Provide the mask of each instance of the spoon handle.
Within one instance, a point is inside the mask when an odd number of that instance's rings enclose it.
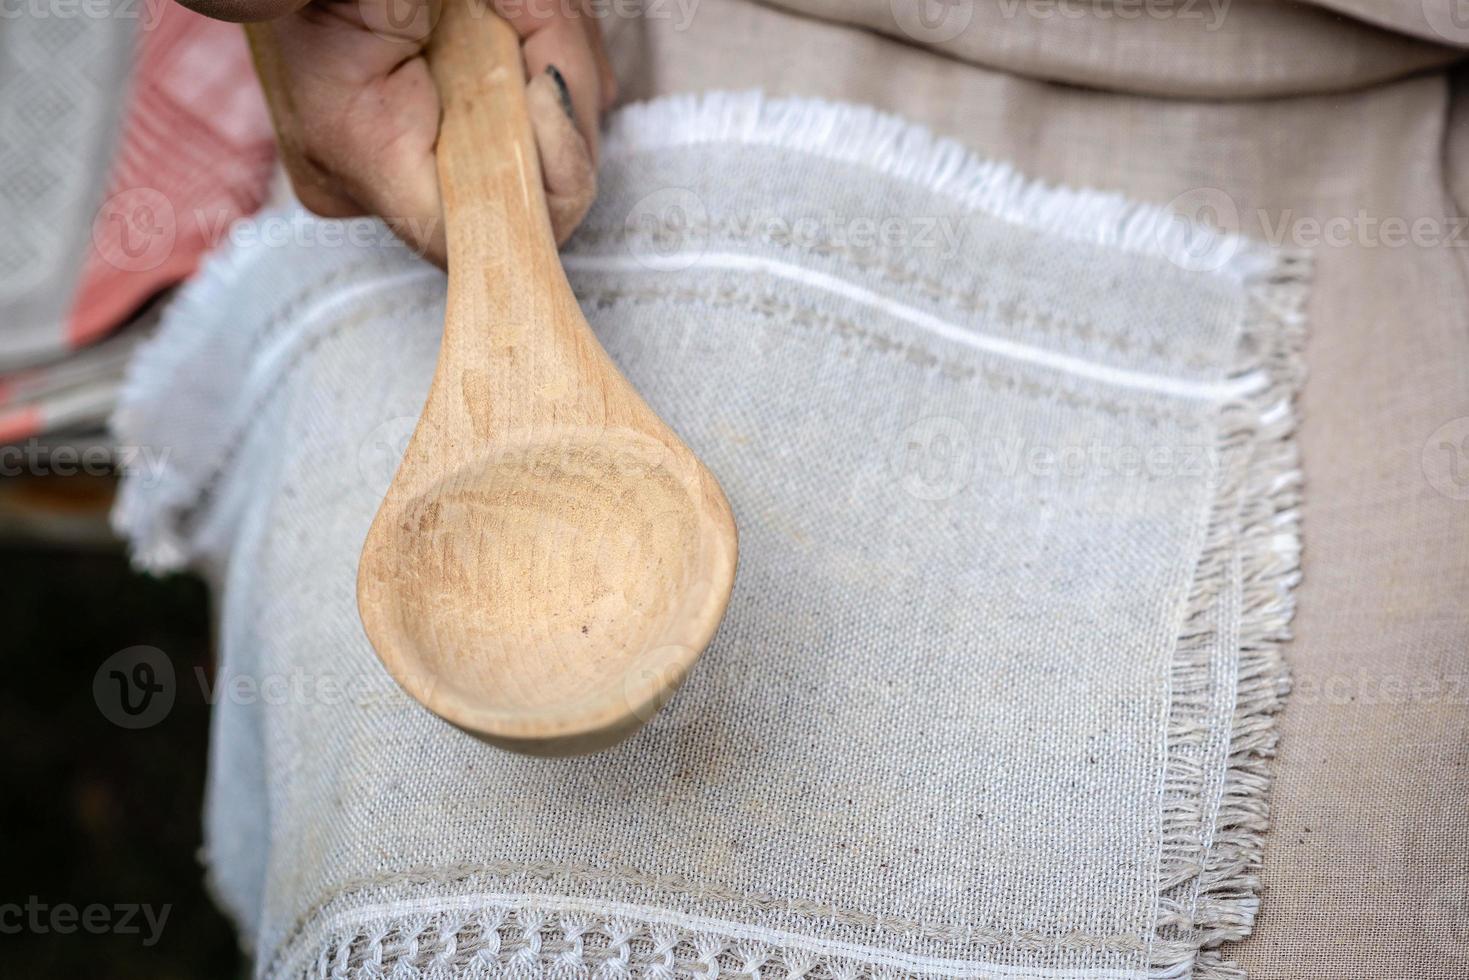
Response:
[[[426,53],[443,108],[436,154],[447,234],[449,281],[444,335],[429,413],[439,426],[437,449],[451,451],[514,430],[531,430],[568,422],[595,427],[645,421],[645,411],[585,323],[561,265],[546,206],[536,146],[527,106],[519,40],[513,29],[480,0],[446,0]]]
[[[441,15],[428,44],[427,58],[440,98],[442,115],[437,145],[438,168],[450,257],[500,263],[547,262],[560,266],[544,196],[537,151],[525,97],[525,83],[519,40],[512,27],[481,0],[444,0]]]

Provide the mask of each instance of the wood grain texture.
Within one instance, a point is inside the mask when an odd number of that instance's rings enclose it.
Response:
[[[552,236],[526,103],[518,37],[502,20],[465,0],[447,3],[428,50],[443,106],[437,161],[447,223],[449,278],[446,319],[439,361],[421,419],[366,540],[359,564],[358,603],[365,631],[386,667],[410,694],[442,717],[507,749],[560,756],[602,749],[636,730],[668,699],[713,636],[733,587],[738,543],[732,514],[716,480],[625,381],[591,332],[567,283]]]

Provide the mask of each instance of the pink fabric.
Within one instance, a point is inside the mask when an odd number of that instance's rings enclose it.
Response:
[[[120,324],[152,295],[192,274],[201,255],[221,238],[235,219],[258,209],[265,199],[275,154],[273,133],[267,109],[255,79],[243,33],[237,25],[210,20],[172,3],[163,4],[156,24],[142,34],[118,151],[102,208],[98,211],[68,327],[68,342],[72,349],[90,343]]]
[[[19,408],[0,410],[0,444],[14,443],[39,434],[45,428],[43,415],[39,408],[32,406],[23,406]]]

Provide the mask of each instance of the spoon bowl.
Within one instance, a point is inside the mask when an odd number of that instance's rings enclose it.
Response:
[[[395,497],[379,512],[359,569],[359,600],[365,627],[402,686],[443,717],[506,747],[534,754],[567,754],[601,748],[645,723],[673,691],[713,636],[732,585],[733,557],[728,546],[733,523],[722,494],[698,461],[639,431],[621,431],[537,433],[523,441],[507,440],[413,492]],[[413,601],[401,601],[403,583],[412,583]]]

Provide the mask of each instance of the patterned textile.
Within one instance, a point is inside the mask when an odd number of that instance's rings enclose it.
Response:
[[[171,2],[119,6],[110,17],[24,15],[8,19],[0,38],[0,154],[0,201],[10,233],[0,247],[0,442],[103,421],[114,405],[126,352],[138,338],[90,347],[130,319],[155,295],[190,275],[204,251],[221,241],[236,218],[258,209],[264,198],[274,160],[273,136],[239,27],[201,17]]]

